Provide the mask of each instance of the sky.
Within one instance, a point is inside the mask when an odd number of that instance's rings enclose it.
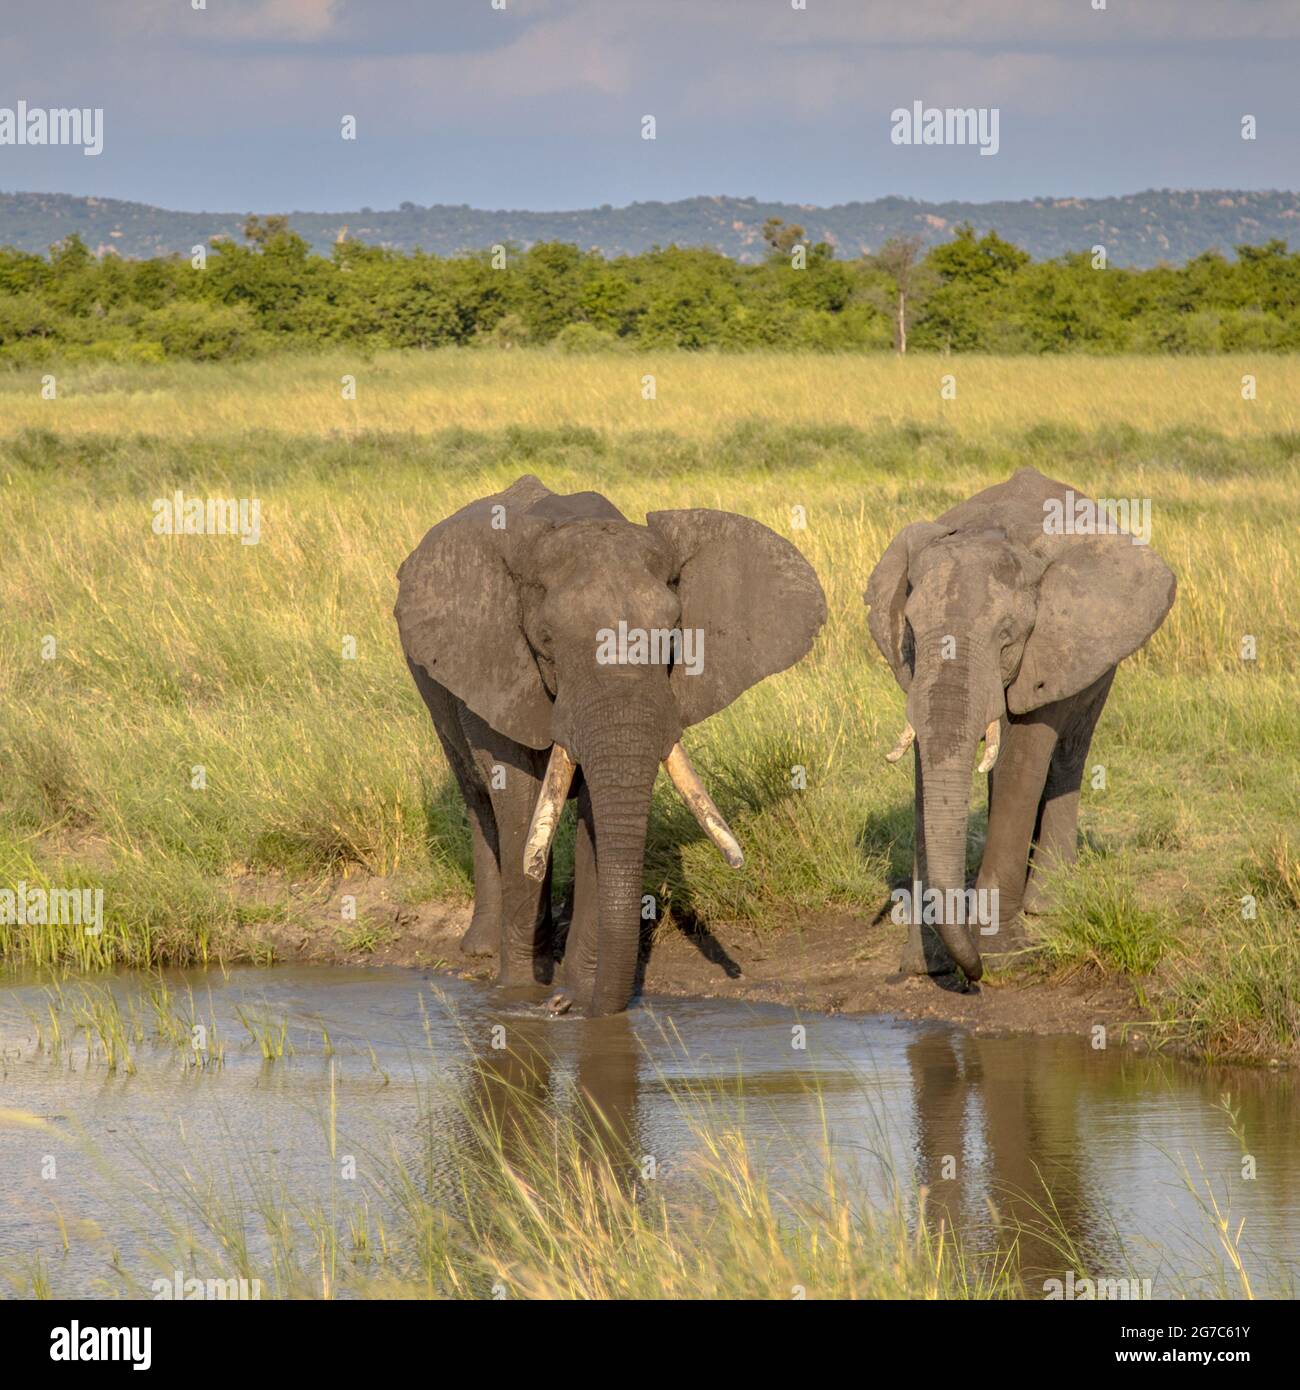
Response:
[[[0,107],[102,107],[104,151],[0,144],[0,190],[90,194],[203,211],[335,211],[444,203],[546,211],[717,194],[821,205],[896,195],[940,201],[1120,194],[1151,188],[1295,189],[1300,178],[1300,0],[619,0],[7,0],[0,35]],[[998,109],[997,155],[966,146],[893,144],[891,112],[914,104]],[[342,139],[343,117],[355,117],[356,140]],[[1256,120],[1255,140],[1241,139],[1245,115]],[[642,139],[644,116],[655,117],[655,140]]]

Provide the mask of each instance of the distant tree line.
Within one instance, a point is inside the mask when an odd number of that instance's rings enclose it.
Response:
[[[1105,268],[1091,252],[1040,262],[996,234],[959,227],[950,241],[924,252],[919,240],[890,240],[874,255],[846,262],[825,241],[809,245],[801,228],[771,218],[764,229],[770,252],[763,264],[742,265],[712,250],[671,247],[610,259],[559,241],[444,258],[341,241],[328,257],[316,255],[282,218],[250,218],[241,244],[221,240],[206,250],[201,268],[181,256],[138,261],[93,256],[76,235],[54,245],[48,257],[0,247],[0,360],[21,364],[61,358],[131,362],[238,359],[274,351],[347,346],[432,349],[448,346],[546,346],[573,352],[644,348],[1035,353],[1283,351],[1300,349],[1300,257],[1282,241],[1236,248],[1236,261],[1209,251],[1184,265],[1137,269]]]

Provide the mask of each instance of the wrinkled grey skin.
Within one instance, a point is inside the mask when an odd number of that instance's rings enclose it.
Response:
[[[500,983],[520,986],[549,980],[552,960],[550,883],[537,884],[523,874],[524,845],[552,743],[559,742],[580,765],[573,789],[579,816],[573,916],[566,947],[560,1003],[594,1015],[621,1011],[632,996],[640,942],[643,860],[652,787],[661,761],[687,728],[727,705],[751,685],[804,656],[825,617],[825,598],[810,566],[790,543],[755,521],[730,513],[703,509],[651,512],[645,525],[632,524],[596,492],[559,497],[528,475],[500,494],[474,502],[433,528],[400,568],[396,615],[404,651],[467,804],[474,836],[475,908],[462,948],[475,952],[500,949]],[[703,671],[693,676],[680,666],[600,664],[596,633],[623,620],[629,627],[704,630]]]
[[[1023,943],[1019,914],[1044,908],[1043,880],[1053,867],[1075,862],[1079,792],[1089,744],[1119,661],[1146,643],[1175,600],[1175,577],[1156,553],[1125,535],[1046,535],[1044,501],[1074,491],[1028,467],[929,522],[912,523],[894,538],[871,576],[865,596],[872,635],[907,696],[907,720],[915,730],[916,874],[925,887],[946,891],[964,889],[971,769],[988,723],[1000,720],[1002,748],[989,778],[988,834],[976,888],[999,890],[996,932],[986,936],[953,921],[911,929],[901,968],[909,972],[943,973],[956,961],[971,981],[983,973],[978,940],[991,952],[1006,952]],[[951,660],[944,657],[944,638],[956,639]]]

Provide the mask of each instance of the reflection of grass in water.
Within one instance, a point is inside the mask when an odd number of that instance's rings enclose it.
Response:
[[[1267,1298],[1293,1300],[1298,1296],[1294,1273],[1285,1258],[1271,1257],[1268,1262],[1248,1250],[1242,1241],[1247,1218],[1233,1217],[1230,1192],[1225,1183],[1223,1197],[1216,1193],[1213,1178],[1197,1153],[1189,1160],[1156,1143],[1153,1148],[1166,1160],[1201,1217],[1201,1229],[1170,1228],[1167,1247],[1125,1236],[1114,1213],[1102,1206],[1114,1254],[1107,1268],[1100,1270],[1095,1237],[1088,1251],[1076,1240],[1046,1180],[1039,1173],[1040,1190],[1034,1194],[1005,1187],[1001,1195],[1018,1209],[1016,1222],[1009,1235],[1013,1264],[1025,1239],[1030,1239],[1059,1256],[1062,1270],[1073,1270],[1076,1281],[1128,1281],[1131,1287],[1149,1286],[1152,1297],[1226,1300]],[[1173,1262],[1173,1241],[1184,1239],[1200,1257],[1194,1269],[1180,1268]],[[1243,1144],[1238,1117],[1225,1102],[1220,1104],[1227,1115],[1229,1132]],[[1025,1286],[1032,1291],[1039,1287],[1036,1279]],[[1250,1264],[1258,1271],[1252,1279]]]
[[[814,1140],[811,1166],[821,1180],[795,1193],[778,1192],[755,1154],[753,1142],[739,1127],[718,1128],[695,1118],[692,1147],[679,1163],[671,1184],[645,1178],[643,1159],[629,1150],[606,1116],[587,1110],[557,1116],[514,1087],[509,1135],[487,1110],[474,1118],[470,1141],[479,1158],[464,1186],[464,1216],[457,1222],[425,1203],[405,1172],[398,1175],[404,1215],[417,1234],[428,1285],[469,1295],[540,1298],[974,1298],[1010,1296],[1016,1286],[1004,1260],[972,1260],[943,1225],[908,1221],[909,1198],[899,1186],[880,1209],[846,1186],[844,1176]],[[698,1086],[681,1104],[691,1107],[703,1094]]]
[[[672,1186],[643,1176],[642,1163],[611,1117],[584,1103],[560,1109],[549,1103],[531,1058],[514,1056],[514,1078],[485,1063],[475,1064],[448,1111],[441,1091],[421,1095],[421,1152],[402,1155],[396,1134],[376,1153],[357,1147],[357,1188],[339,1176],[348,1145],[337,1132],[338,1076],[332,1063],[322,1131],[332,1176],[328,1195],[308,1201],[279,1175],[272,1176],[234,1135],[222,1153],[242,1155],[242,1166],[216,1174],[193,1153],[182,1164],[137,1152],[148,1178],[123,1196],[139,1234],[151,1232],[148,1276],[127,1269],[111,1247],[104,1249],[119,1294],[151,1297],[153,1276],[261,1280],[263,1297],[607,1298],[1011,1297],[1016,1287],[1004,1260],[971,1260],[945,1227],[907,1220],[908,1200],[900,1189],[879,1209],[851,1190],[823,1151],[813,1158],[820,1181],[797,1195],[777,1192],[741,1129],[709,1123],[712,1105],[736,1096],[714,1097],[702,1082],[668,1094],[691,1117],[692,1151],[674,1167]],[[56,1283],[49,1271],[33,1269],[18,1293],[39,1297]],[[431,1201],[431,1189],[437,1172],[454,1174],[452,1190]]]
[[[440,1085],[420,1089],[419,1143],[414,1152],[401,1148],[409,1134],[389,1134],[373,1152],[338,1133],[339,1074],[332,1058],[322,1120],[323,1154],[331,1174],[328,1194],[305,1200],[300,1181],[272,1171],[234,1135],[220,1150],[234,1159],[217,1175],[194,1154],[183,1165],[142,1153],[148,1179],[126,1196],[140,1214],[135,1224],[148,1238],[152,1276],[128,1270],[111,1249],[105,1251],[119,1294],[149,1298],[152,1277],[261,1280],[262,1297],[592,1298],[1010,1298],[1038,1292],[1022,1282],[1017,1265],[1021,1233],[1054,1247],[1077,1278],[1096,1277],[1047,1189],[994,1252],[977,1251],[926,1208],[926,1198],[888,1169],[883,1191],[870,1194],[834,1160],[817,1078],[807,1084],[821,1130],[802,1139],[807,1181],[793,1190],[775,1184],[746,1126],[744,1081],[716,1087],[703,1080],[657,1082],[689,1127],[691,1140],[668,1180],[648,1177],[642,1157],[615,1117],[588,1103],[558,1105],[548,1058],[506,1053],[473,1064],[450,1100]],[[1230,1286],[1208,1242],[1205,1269],[1180,1281],[1163,1270],[1156,1293],[1255,1297],[1236,1227],[1212,1195],[1200,1207],[1238,1279]],[[53,1291],[56,1276],[39,1261],[16,1291],[38,1297]],[[1125,1248],[1118,1268],[1136,1278],[1142,1267]],[[356,1184],[341,1176],[350,1152],[356,1155]],[[1160,1251],[1151,1251],[1145,1268],[1168,1263]]]

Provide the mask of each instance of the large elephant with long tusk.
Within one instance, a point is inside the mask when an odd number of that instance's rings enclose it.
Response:
[[[734,868],[743,862],[739,845],[693,769],[682,746],[683,730],[721,709],[762,678],[787,668],[807,652],[827,612],[818,577],[792,544],[753,520],[725,511],[698,509],[652,512],[637,526],[598,493],[556,495],[528,475],[500,493],[472,503],[434,527],[402,565],[395,614],[406,657],[467,803],[474,841],[475,907],[462,948],[474,953],[498,948],[502,984],[549,982],[552,965],[550,870],[552,840],[566,799],[576,798],[578,820],[573,915],[564,955],[563,983],[548,1007],[603,1015],[625,1009],[633,992],[640,938],[644,850],[653,783],[661,764],[707,835]]]
[[[1075,859],[1079,793],[1090,741],[1119,662],[1142,646],[1160,625],[1175,599],[1175,577],[1150,545],[1143,526],[1119,529],[1120,507],[1105,507],[1025,467],[1008,480],[987,489],[932,520],[913,522],[893,539],[870,577],[866,593],[870,631],[907,697],[907,725],[887,760],[893,763],[914,747],[916,869],[923,905],[912,898],[911,926],[901,968],[908,973],[943,973],[956,962],[972,981],[983,973],[978,937],[990,952],[1003,953],[1020,945],[1019,914],[1043,909],[1046,873]],[[966,848],[972,765],[981,736],[986,748],[977,770],[990,773],[987,839],[972,900],[966,890]],[[1143,515],[1142,499],[1124,499],[1131,520]]]

